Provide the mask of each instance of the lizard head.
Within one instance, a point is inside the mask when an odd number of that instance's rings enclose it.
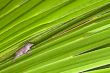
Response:
[[[27,43],[26,46],[31,47],[35,44],[32,43]]]

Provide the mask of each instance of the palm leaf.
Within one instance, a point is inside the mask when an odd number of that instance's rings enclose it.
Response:
[[[80,73],[78,72],[85,73],[99,73],[108,72],[110,71],[109,67],[110,61],[110,52],[109,54],[110,48],[110,1],[108,0],[56,0],[1,0],[0,3],[0,73]],[[28,54],[25,54],[21,56],[14,61],[13,60],[17,51],[27,43],[28,42],[30,42],[34,44]]]

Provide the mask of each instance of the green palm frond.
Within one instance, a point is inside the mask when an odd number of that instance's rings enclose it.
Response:
[[[57,0],[0,0],[0,73],[105,73],[103,72],[108,73],[110,72],[109,66],[110,68],[110,52],[109,54],[110,48],[110,0]],[[29,42],[35,44],[33,45],[28,53],[21,56],[15,60],[14,61],[15,54],[18,50],[24,46]]]

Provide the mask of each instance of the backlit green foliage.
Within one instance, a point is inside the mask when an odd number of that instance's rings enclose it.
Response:
[[[78,72],[85,73],[110,73],[110,68],[105,68],[107,67],[106,66],[110,67],[110,14],[110,0],[0,0],[0,73],[80,73]],[[35,44],[34,45],[31,49],[28,54],[25,54],[18,58],[14,61],[13,59],[15,56],[16,51],[23,47],[27,42],[31,42]]]

